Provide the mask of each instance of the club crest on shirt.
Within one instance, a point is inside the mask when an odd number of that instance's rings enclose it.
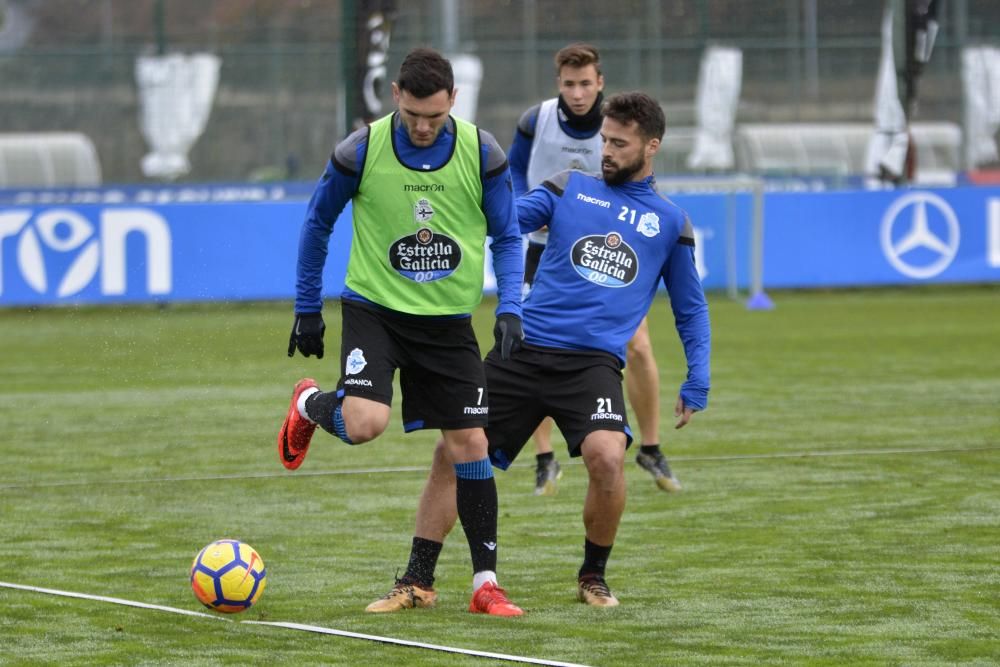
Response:
[[[605,235],[592,235],[581,238],[573,246],[571,252],[571,260],[576,272],[587,280],[600,286],[616,288],[627,286],[634,281],[638,273],[638,257],[634,249],[629,246],[618,232],[612,232]]]
[[[429,201],[425,198],[420,198],[414,205],[414,219],[417,224],[424,224],[431,220],[434,215],[434,211]]]
[[[637,226],[637,231],[645,236],[649,238],[656,236],[660,231],[659,218],[655,213],[647,212],[642,215],[639,220]]]
[[[414,234],[400,238],[393,242],[388,251],[389,265],[403,277],[418,283],[432,282],[450,276],[460,265],[462,258],[462,251],[460,246],[455,240],[444,234],[436,233],[428,227],[423,227]]]

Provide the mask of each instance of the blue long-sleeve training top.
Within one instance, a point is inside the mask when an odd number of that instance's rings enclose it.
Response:
[[[697,410],[705,410],[710,383],[710,324],[707,303],[695,264],[693,228],[685,212],[656,192],[653,177],[610,187],[598,175],[564,170],[516,201],[521,231],[527,233],[548,224],[550,237],[540,260],[534,282],[522,308],[526,343],[549,348],[604,351],[615,355],[624,367],[625,347],[649,309],[661,280],[665,283],[678,332],[687,360],[688,372],[680,393],[686,405]]]

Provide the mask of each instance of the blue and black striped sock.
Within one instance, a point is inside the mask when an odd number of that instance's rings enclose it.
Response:
[[[498,506],[496,485],[491,464],[487,457],[477,461],[454,464],[457,480],[457,504],[458,514],[469,544],[474,573],[484,571],[496,571],[497,557],[497,524]]]

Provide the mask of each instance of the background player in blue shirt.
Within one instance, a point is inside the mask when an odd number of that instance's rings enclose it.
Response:
[[[520,197],[555,173],[568,169],[600,172],[602,143],[600,133],[604,83],[598,50],[588,43],[573,43],[559,50],[554,57],[559,95],[526,109],[519,120],[509,155],[515,195]],[[659,487],[667,491],[679,491],[681,487],[659,447],[660,407],[659,371],[651,343],[647,322],[644,318],[627,347],[628,370],[625,379],[628,396],[638,422],[641,448],[636,458],[637,463],[651,474]],[[533,435],[536,453],[536,495],[554,495],[561,470],[551,444],[552,419],[545,419]],[[524,274],[525,292],[529,291],[548,236],[547,228],[529,232]]]
[[[665,284],[689,369],[675,404],[676,428],[684,427],[696,412],[706,408],[709,385],[710,329],[708,309],[694,260],[694,232],[686,213],[656,192],[651,166],[665,128],[664,112],[654,100],[641,92],[614,95],[603,104],[601,176],[575,171],[560,172],[516,202],[522,233],[549,225],[549,239],[532,288],[523,304],[524,344],[503,364],[495,347],[485,361],[490,398],[489,451],[493,465],[506,470],[544,417],[552,416],[565,437],[571,456],[582,456],[590,479],[582,514],[585,528],[584,561],[578,572],[577,598],[589,605],[607,607],[619,604],[605,581],[605,571],[625,504],[624,456],[632,438],[623,401],[622,378],[626,345],[651,305],[661,281]],[[454,496],[447,488],[455,477],[447,449],[438,444],[430,478],[422,496],[417,518],[417,537],[441,543],[457,519]]]

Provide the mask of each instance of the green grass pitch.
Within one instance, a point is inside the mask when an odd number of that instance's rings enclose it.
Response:
[[[501,507],[500,580],[527,613],[517,620],[467,614],[471,574],[464,537],[458,528],[444,549],[439,568],[439,608],[377,617],[361,612],[406,566],[414,512],[436,434],[402,434],[397,418],[382,440],[352,449],[319,431],[306,464],[295,474],[280,468],[274,442],[294,380],[309,374],[330,387],[337,379],[339,308],[327,308],[329,355],[322,361],[285,356],[292,307],[287,303],[0,311],[0,581],[108,596],[204,612],[187,587],[187,568],[198,549],[215,538],[239,537],[257,548],[267,565],[268,586],[259,604],[237,620],[288,621],[457,647],[592,665],[882,665],[997,664],[1000,660],[1000,287],[777,293],[773,312],[748,312],[741,304],[713,295],[713,385],[709,408],[682,431],[672,430],[672,408],[683,373],[682,356],[665,298],[658,298],[650,319],[662,375],[665,448],[685,491],[663,494],[627,455],[628,504],[607,574],[621,607],[591,609],[575,601],[575,573],[582,556],[581,510],[586,471],[567,464],[558,497],[534,498],[530,460],[498,475]],[[263,626],[230,623],[0,588],[0,664],[86,664],[490,665],[510,663]],[[494,303],[487,300],[474,317],[484,344],[489,338]]]

